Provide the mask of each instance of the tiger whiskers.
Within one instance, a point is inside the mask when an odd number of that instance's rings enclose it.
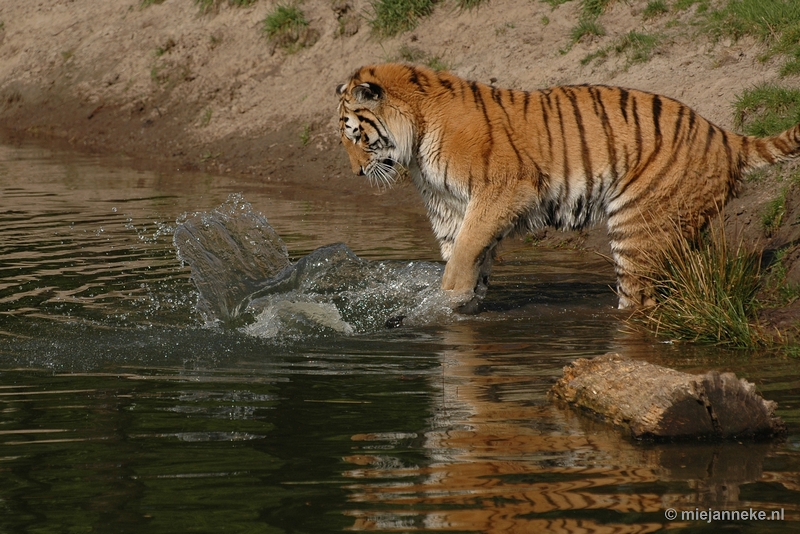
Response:
[[[372,161],[366,170],[365,168],[365,173],[372,185],[381,189],[386,188],[391,188],[396,182],[401,172],[397,169],[398,164],[393,160],[390,159],[382,161]],[[389,161],[392,163],[385,163]]]

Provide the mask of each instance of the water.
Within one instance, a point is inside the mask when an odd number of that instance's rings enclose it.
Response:
[[[442,311],[431,283],[442,269],[426,223],[416,210],[394,210],[390,195],[333,195],[242,177],[144,173],[127,169],[123,162],[52,152],[38,147],[0,147],[0,532],[515,532],[651,532],[668,529],[695,532],[795,532],[800,520],[800,371],[797,360],[786,356],[666,344],[626,331],[612,293],[613,273],[602,257],[565,250],[539,250],[518,241],[505,245],[482,314],[462,318]],[[612,351],[689,371],[728,370],[755,382],[789,426],[787,440],[771,443],[633,443],[604,425],[551,402],[546,393],[567,362]],[[783,510],[783,520],[709,522],[666,519],[666,510]],[[192,258],[225,258],[225,270],[192,271],[185,251],[178,257],[182,229],[198,235],[224,221]],[[283,259],[262,252],[281,243],[287,248]],[[190,276],[203,280],[215,290],[198,293]],[[222,245],[227,241],[240,255],[238,264]],[[261,274],[287,275],[265,284]],[[405,317],[388,329],[386,319]]]

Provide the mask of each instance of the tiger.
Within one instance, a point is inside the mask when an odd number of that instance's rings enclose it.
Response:
[[[680,235],[696,235],[732,196],[736,196],[743,173],[800,155],[800,124],[767,139],[742,135],[720,128],[675,99],[640,90],[602,85],[567,85],[529,91],[499,88],[417,65],[389,63],[362,66],[343,84],[337,86],[340,137],[355,174],[365,176],[374,185],[391,187],[406,170],[423,200],[445,264],[441,286],[458,310],[474,309],[486,293],[497,244],[505,237],[551,227],[576,231],[606,220],[620,309],[655,305],[652,283],[646,267],[663,246]]]

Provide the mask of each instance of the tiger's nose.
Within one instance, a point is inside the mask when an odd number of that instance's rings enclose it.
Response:
[[[351,167],[351,171],[357,176],[361,176],[365,174],[363,168],[360,164],[360,163],[354,160],[354,158],[350,158]]]

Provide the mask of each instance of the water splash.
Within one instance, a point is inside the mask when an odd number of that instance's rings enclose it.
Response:
[[[261,287],[263,281],[272,277],[290,264],[285,244],[263,215],[253,211],[250,205],[238,194],[232,194],[225,203],[210,212],[185,215],[178,219],[173,241],[181,261],[189,264],[191,268],[191,277],[199,292],[198,310],[208,323],[220,322],[228,324],[234,321],[242,312],[247,296]]]
[[[452,316],[448,298],[440,289],[442,266],[436,263],[412,261],[368,261],[360,258],[342,243],[322,246],[292,265],[289,260],[285,245],[264,216],[257,212],[239,195],[231,195],[226,203],[210,212],[185,216],[178,221],[174,241],[180,259],[191,266],[193,280],[199,292],[198,309],[208,323],[217,323],[240,328],[245,333],[261,337],[323,335],[335,334],[344,335],[373,332],[392,326],[425,324],[442,321]]]

